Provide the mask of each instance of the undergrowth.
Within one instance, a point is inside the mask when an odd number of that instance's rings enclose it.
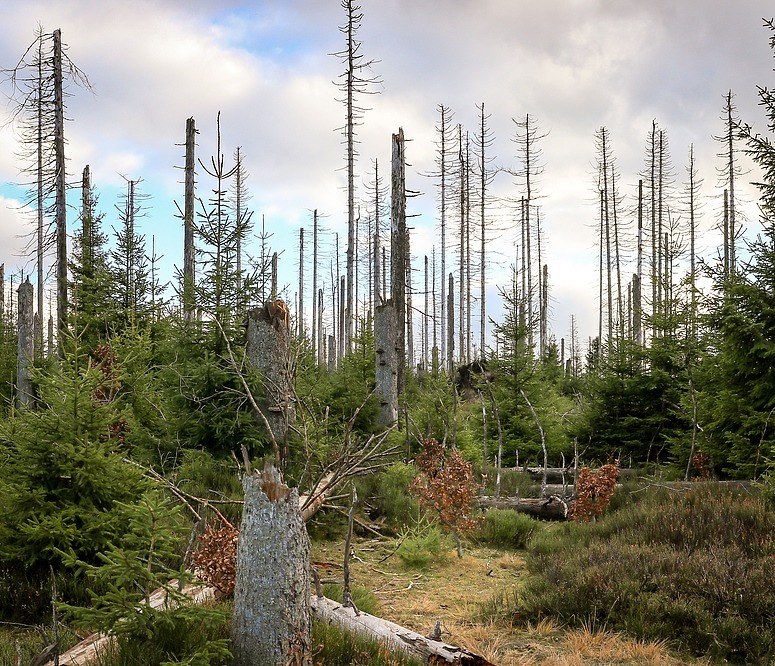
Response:
[[[700,484],[686,493],[662,492],[603,517],[595,524],[565,524],[539,534],[530,544],[529,568],[532,574],[512,608],[514,614],[524,620],[550,616],[572,626],[602,626],[648,640],[670,640],[677,648],[735,663],[767,663],[775,654],[775,590],[771,583],[775,550],[775,511],[770,503],[756,495]]]
[[[499,548],[518,549],[524,549],[532,535],[541,529],[542,524],[529,516],[512,510],[491,509],[487,511],[476,535],[479,541]]]
[[[392,653],[382,644],[374,640],[370,640],[355,636],[334,625],[323,622],[314,621],[312,629],[312,642],[315,650],[314,659],[315,666],[419,666],[422,662],[396,653]]]

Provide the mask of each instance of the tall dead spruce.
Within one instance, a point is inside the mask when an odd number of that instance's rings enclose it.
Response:
[[[338,86],[344,96],[340,101],[344,103],[346,108],[346,122],[342,129],[346,148],[346,160],[348,203],[348,229],[346,263],[346,294],[344,344],[345,351],[350,352],[354,329],[355,257],[356,230],[355,175],[355,165],[357,157],[355,131],[367,109],[357,104],[357,98],[364,94],[373,94],[372,86],[382,83],[379,77],[366,75],[376,61],[365,59],[361,51],[361,43],[356,36],[363,17],[360,5],[352,0],[342,0],[341,5],[346,14],[346,23],[338,29],[345,35],[346,45],[344,50],[332,54],[342,60],[346,70],[340,75],[341,80]]]

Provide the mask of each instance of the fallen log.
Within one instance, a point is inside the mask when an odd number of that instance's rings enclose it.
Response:
[[[546,468],[546,479],[547,483],[561,484],[563,481],[571,483],[574,477],[574,472],[572,467],[568,468]],[[541,482],[544,474],[544,468],[540,467],[526,467],[521,470],[528,475],[531,480]]]
[[[509,509],[541,519],[548,520],[567,520],[568,508],[568,503],[556,495],[545,498],[498,498],[482,496],[478,498],[478,503],[481,508]]]
[[[428,638],[394,623],[363,612],[357,612],[351,607],[346,607],[325,597],[313,595],[311,599],[311,609],[314,616],[320,621],[336,625],[354,634],[376,640],[386,645],[389,650],[403,653],[429,664],[451,664],[465,666],[494,666],[489,660],[465,649]]]

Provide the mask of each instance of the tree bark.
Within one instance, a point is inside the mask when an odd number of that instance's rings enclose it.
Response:
[[[283,483],[277,470],[269,464],[262,473],[244,477],[245,502],[237,551],[237,567],[231,635],[231,646],[234,657],[234,666],[284,666],[288,664],[311,664],[310,635],[310,600],[309,541],[299,508],[298,494]]]
[[[55,104],[54,143],[56,166],[56,172],[55,197],[57,269],[56,273],[57,287],[57,313],[60,355],[62,351],[62,334],[66,331],[68,299],[67,290],[67,227],[65,143],[64,134],[64,114],[61,31],[58,29],[53,32],[54,44],[54,93]]]
[[[392,298],[396,312],[397,352],[397,385],[399,394],[403,393],[406,358],[406,280],[407,270],[406,213],[404,130],[400,127],[398,133],[392,136],[392,162],[391,181],[392,185],[391,222],[391,280]]]
[[[194,231],[195,183],[195,142],[196,132],[195,121],[193,117],[186,120],[186,128],[184,192],[184,231],[183,284],[183,312],[184,320],[188,322],[194,320],[194,304],[195,266]]]
[[[386,303],[377,307],[375,311],[375,322],[376,372],[376,390],[380,403],[379,425],[388,427],[396,423],[398,412],[397,356],[396,314],[392,299]]]

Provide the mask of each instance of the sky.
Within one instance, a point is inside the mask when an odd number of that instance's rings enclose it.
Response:
[[[598,271],[595,131],[604,126],[609,132],[624,198],[622,228],[635,223],[632,208],[652,120],[667,132],[677,191],[685,180],[688,149],[693,144],[702,187],[701,252],[712,257],[719,241],[721,145],[712,138],[723,133],[723,97],[732,90],[739,116],[759,133],[768,131],[757,88],[775,82],[769,30],[762,23],[775,12],[766,0],[529,0],[362,0],[361,51],[382,83],[360,100],[367,109],[358,130],[357,195],[363,196],[376,159],[385,174],[390,166],[391,136],[402,126],[407,140],[407,188],[419,193],[409,201],[415,286],[421,292],[423,256],[440,252],[434,163],[440,103],[473,137],[483,102],[493,140],[490,152],[494,174],[488,251],[492,254],[486,281],[488,318],[503,318],[499,288],[507,288],[516,254],[513,213],[505,202],[522,194],[510,172],[519,167],[515,120],[529,114],[545,137],[540,142],[542,173],[538,185],[545,262],[549,270],[551,332],[558,339],[569,335],[572,314],[582,343],[597,330]],[[347,219],[343,137],[344,109],[336,84],[345,67],[333,54],[344,47],[344,12],[338,0],[132,0],[6,0],[0,10],[0,68],[13,67],[34,39],[38,25],[48,32],[60,27],[71,60],[87,75],[92,89],[69,87],[66,133],[69,177],[76,184],[85,164],[90,166],[107,232],[119,222],[116,208],[127,179],[140,179],[145,211],[138,229],[155,247],[168,280],[182,263],[182,227],[175,204],[183,201],[182,170],[186,119],[193,116],[199,129],[197,155],[207,164],[214,153],[218,113],[227,162],[238,145],[245,160],[254,223],[264,221],[273,248],[281,252],[280,278],[291,301],[297,292],[299,228],[311,239],[312,210],[320,214],[322,272],[330,275],[338,233],[343,266]],[[30,273],[33,265],[21,256],[31,221],[23,215],[19,149],[8,107],[0,103],[0,258],[9,273]],[[758,231],[754,168],[747,165],[738,193],[747,212],[746,234]],[[71,192],[70,230],[76,224],[78,191]],[[206,198],[211,184],[199,167],[200,196]],[[311,294],[311,258],[308,254],[305,293]],[[632,254],[622,259],[631,274]]]

